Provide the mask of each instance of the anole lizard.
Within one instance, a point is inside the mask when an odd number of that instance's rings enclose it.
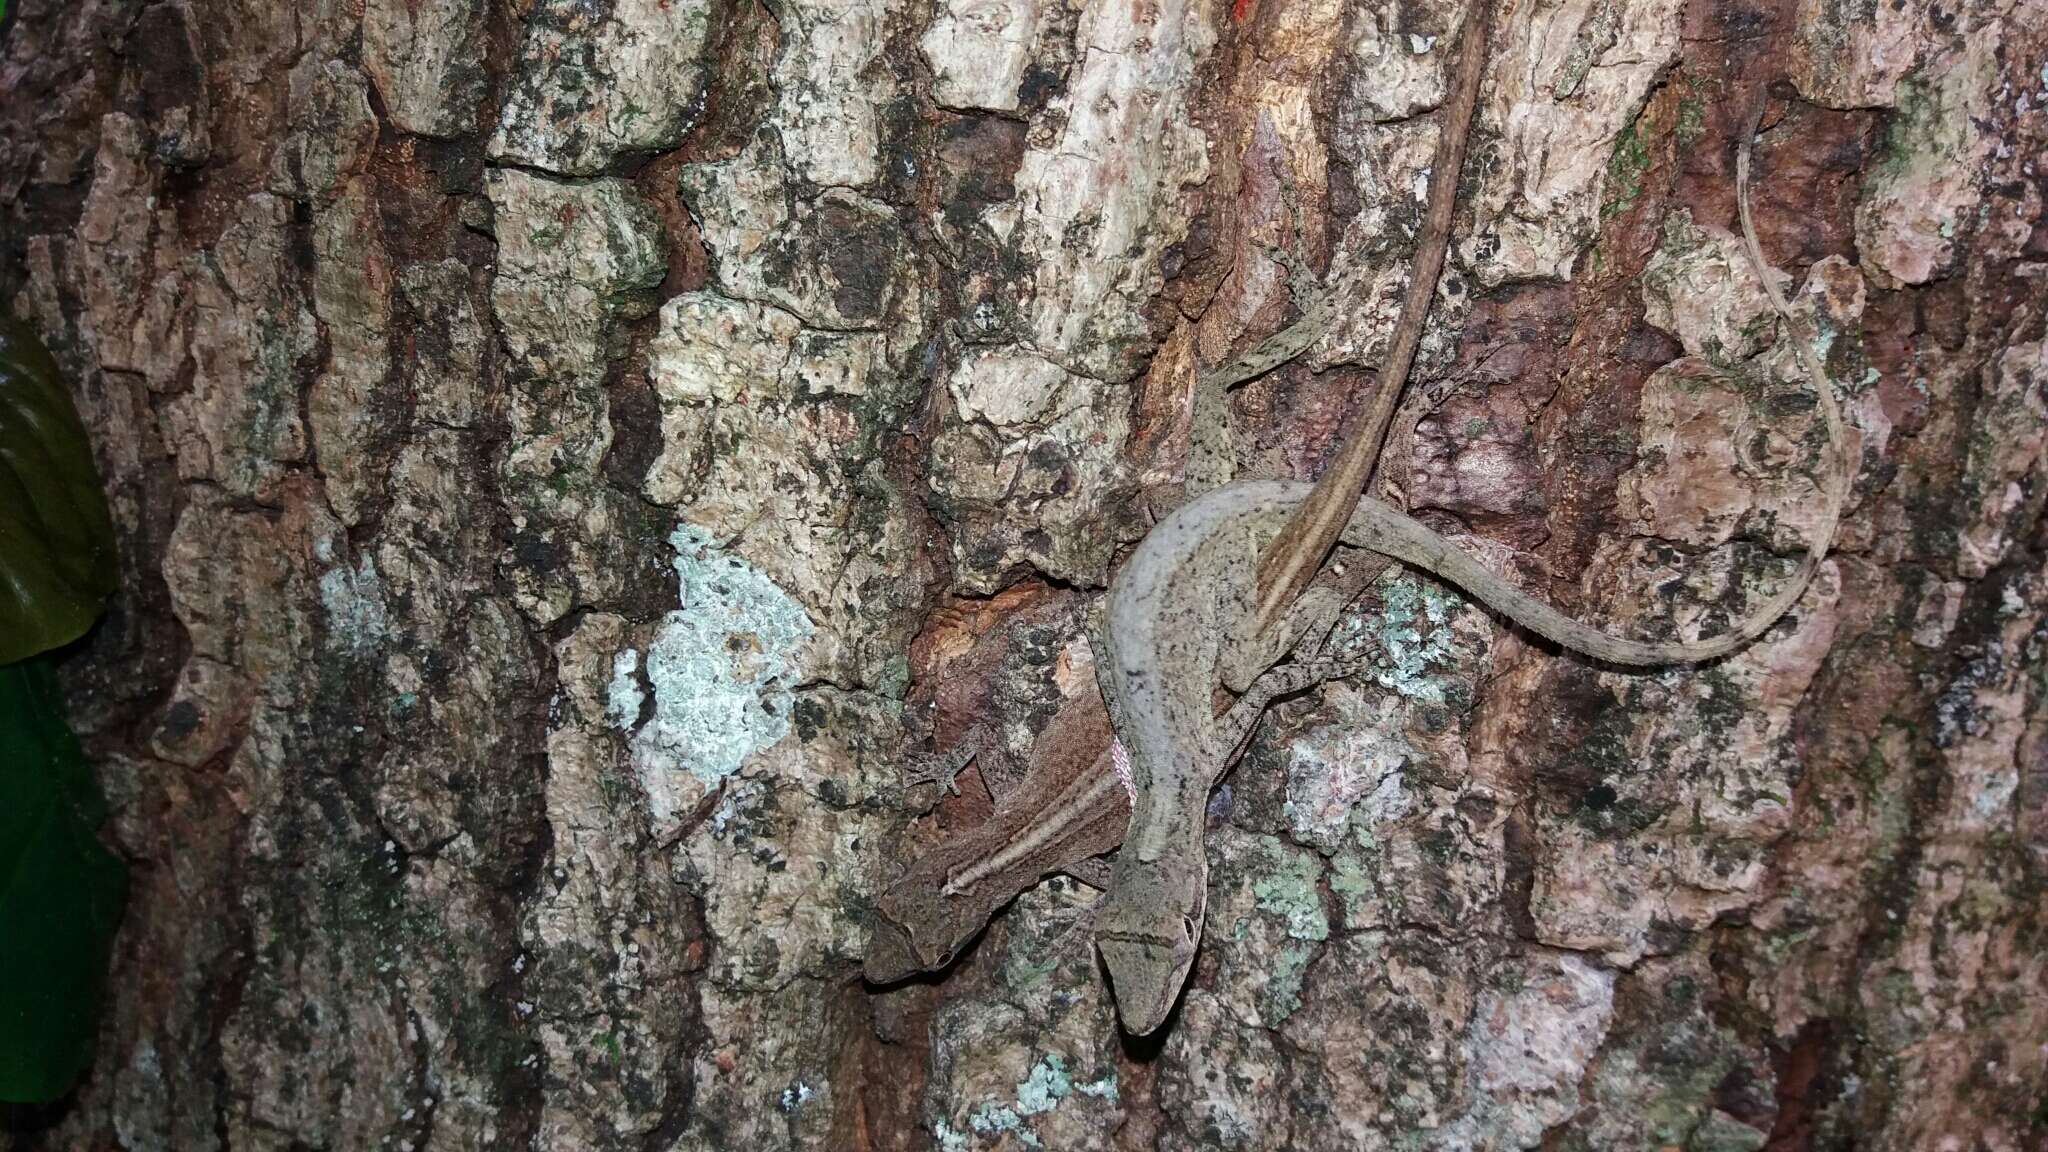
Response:
[[[1114,774],[1107,717],[1098,699],[1065,706],[1050,722],[1021,779],[998,796],[992,817],[928,851],[879,893],[864,965],[868,980],[889,982],[946,965],[981,929],[994,911],[1048,874],[1069,870],[1100,886],[1104,878],[1086,866],[1121,843],[1129,812],[1128,782]],[[1390,346],[1374,408],[1392,408],[1414,354],[1448,243],[1452,206],[1476,99],[1492,0],[1477,0],[1468,17],[1462,52],[1433,163],[1428,204],[1408,292]],[[1307,301],[1302,318],[1227,364],[1197,376],[1188,470],[1190,495],[1228,480],[1232,466],[1226,411],[1228,389],[1302,355],[1322,334],[1334,314],[1335,296],[1296,284],[1295,297]],[[1250,726],[1275,692],[1299,690],[1300,668],[1258,680],[1293,644],[1295,636],[1253,628],[1231,645],[1222,664],[1225,684],[1246,696],[1218,723],[1225,733]],[[1350,571],[1310,592],[1304,616],[1327,620],[1388,563],[1361,559]],[[1268,548],[1268,559],[1301,585],[1314,576],[1332,539],[1302,536],[1289,563],[1278,546]],[[1384,414],[1368,414],[1342,457],[1369,475],[1386,422]],[[1357,495],[1355,484],[1348,493],[1334,488],[1304,506],[1295,518],[1310,522],[1317,508],[1333,508],[1340,527]],[[934,778],[947,782],[975,749],[963,745]],[[1293,604],[1302,587],[1290,583],[1276,604]],[[1290,264],[1291,279],[1301,281],[1304,271]]]
[[[1154,527],[1112,583],[1098,673],[1120,743],[1128,750],[1134,794],[1132,816],[1107,895],[1096,912],[1095,941],[1108,969],[1124,1026],[1135,1034],[1149,1033],[1165,1021],[1194,960],[1205,903],[1204,811],[1209,792],[1236,754],[1236,739],[1216,722],[1213,706],[1225,644],[1257,613],[1257,552],[1311,497],[1310,485],[1277,481],[1247,481],[1220,487],[1183,506]],[[1372,499],[1360,499],[1341,529],[1343,542],[1393,557],[1449,581],[1497,612],[1565,648],[1614,665],[1645,666],[1700,662],[1729,653],[1766,631],[1795,602],[1830,545],[1851,478],[1837,401],[1823,370],[1764,262],[1748,208],[1749,136],[1738,155],[1737,201],[1750,260],[1794,343],[1819,405],[1826,439],[1823,461],[1824,508],[1811,546],[1784,587],[1726,634],[1701,642],[1650,643],[1616,638],[1565,617],[1508,584],[1425,526]],[[1305,618],[1305,601],[1280,621],[1287,636],[1298,639],[1321,622]]]

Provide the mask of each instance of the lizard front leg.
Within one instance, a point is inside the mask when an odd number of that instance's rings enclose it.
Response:
[[[1027,770],[1005,748],[992,723],[978,722],[968,729],[953,746],[944,750],[911,758],[902,771],[902,786],[906,791],[928,785],[938,786],[932,804],[945,795],[960,795],[958,779],[970,763],[977,767],[984,789],[992,802],[999,805],[1016,789]]]
[[[1274,700],[1300,692],[1330,680],[1343,678],[1356,671],[1363,664],[1363,657],[1355,655],[1337,656],[1319,655],[1310,659],[1277,666],[1257,677],[1243,695],[1217,719],[1211,733],[1210,762],[1216,766],[1211,785],[1241,755],[1258,721]]]

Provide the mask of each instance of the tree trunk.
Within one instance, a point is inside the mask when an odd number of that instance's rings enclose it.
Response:
[[[857,979],[870,898],[914,849],[987,811],[976,782],[924,815],[897,784],[906,757],[976,730],[1019,758],[1065,697],[1092,690],[1086,611],[1129,545],[1180,497],[1192,379],[1294,316],[1278,249],[1340,293],[1339,321],[1309,355],[1234,394],[1238,475],[1313,477],[1364,406],[1404,282],[1463,5],[1171,0],[15,0],[3,49],[4,296],[73,370],[124,545],[122,594],[65,668],[73,713],[115,809],[105,833],[133,870],[95,1069],[64,1106],[7,1117],[0,1147],[172,1149],[1378,1148],[2015,1149],[2048,1147],[2048,681],[2047,5],[1504,0],[1496,18],[1451,256],[1411,385],[1463,385],[1439,411],[1407,407],[1383,469],[1387,492],[1550,600],[1629,635],[1713,634],[1790,565],[1815,518],[1812,399],[1735,239],[1734,144],[1762,100],[1756,212],[1765,251],[1820,334],[1861,463],[1836,550],[1785,625],[1709,667],[1622,674],[1557,653],[1421,576],[1389,576],[1358,615],[1387,653],[1375,670],[1275,708],[1211,811],[1208,939],[1163,1040],[1123,1039],[1087,938],[1092,889],[1055,879],[1019,899],[948,973],[885,990]]]

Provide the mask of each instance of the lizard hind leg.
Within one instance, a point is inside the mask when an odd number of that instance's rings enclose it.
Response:
[[[1060,870],[1073,879],[1092,888],[1105,891],[1110,889],[1115,860],[1105,855],[1088,857],[1070,862],[1062,866]]]
[[[1290,652],[1320,646],[1336,624],[1340,612],[1393,563],[1378,554],[1360,553],[1340,568],[1332,564],[1272,628],[1258,631],[1254,617],[1244,616],[1242,635],[1222,646],[1218,666],[1220,681],[1240,697],[1251,691],[1253,684]]]

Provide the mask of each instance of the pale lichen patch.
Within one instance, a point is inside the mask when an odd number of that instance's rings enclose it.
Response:
[[[1459,658],[1470,653],[1470,639],[1448,625],[1455,611],[1468,605],[1464,598],[1435,582],[1398,571],[1381,582],[1381,610],[1373,616],[1356,621],[1381,652],[1372,677],[1382,687],[1407,700],[1441,706],[1449,702],[1450,686],[1442,672],[1456,667]]]
[[[364,69],[372,79],[393,123],[406,131],[426,136],[452,137],[474,126],[476,106],[485,94],[488,77],[484,69],[482,10],[470,0],[366,0],[363,9],[362,55]]]
[[[1442,19],[1433,12],[1410,8],[1388,7],[1356,10],[1350,20],[1351,39],[1343,48],[1350,58],[1344,74],[1350,82],[1344,96],[1344,111],[1374,122],[1394,121],[1414,116],[1442,102],[1448,53],[1430,52],[1440,36],[1420,34],[1410,29],[1407,22],[1418,19]]]
[[[1128,388],[1074,376],[1033,353],[1014,350],[977,353],[960,366],[949,386],[954,402],[930,448],[929,485],[949,514],[957,581],[977,592],[994,592],[1026,564],[1057,578],[1089,584],[1106,583],[1109,562],[1119,541],[1118,522],[1130,516],[1131,467],[1122,454],[1131,434]]]
[[[800,177],[819,187],[861,187],[881,177],[881,110],[896,97],[896,83],[883,58],[891,18],[902,5],[884,0],[795,0],[776,11],[782,34],[782,50],[773,68],[780,99],[773,120]]]
[[[2002,349],[1983,373],[1984,387],[1975,412],[1960,489],[1962,522],[1957,526],[1957,573],[1967,578],[1983,577],[2005,559],[2041,506],[2038,493],[2048,462],[2048,400],[2043,386],[2048,380],[2048,342],[2039,340]]]
[[[681,294],[665,303],[648,353],[647,378],[660,409],[660,454],[647,469],[643,494],[716,536],[805,607],[820,630],[818,671],[847,683],[899,682],[912,623],[905,609],[922,600],[913,520],[901,510],[906,496],[877,459],[891,408],[903,392],[880,333],[811,330],[782,308],[704,290]]]
[[[1403,712],[1394,698],[1383,698],[1375,704],[1347,702],[1338,706],[1346,716],[1295,739],[1288,746],[1286,796],[1282,812],[1296,840],[1332,852],[1343,846],[1349,830],[1356,826],[1360,836],[1370,837],[1370,830],[1398,818],[1409,810],[1413,801],[1402,780],[1402,770],[1417,753],[1399,733]]]
[[[1722,366],[1754,356],[1770,333],[1771,304],[1738,238],[1722,228],[1695,223],[1689,210],[1681,209],[1666,217],[1660,242],[1643,272],[1641,286],[1645,322],[1674,335],[1688,354]]]
[[[330,638],[349,651],[363,653],[376,649],[391,631],[385,591],[373,557],[364,555],[352,570],[345,562],[337,564],[321,574],[318,584]]]
[[[1066,91],[1037,120],[1015,178],[1016,197],[986,222],[1014,249],[1030,273],[1015,291],[1031,348],[1075,373],[1108,380],[1128,380],[1153,344],[1141,307],[1163,287],[1160,256],[1186,236],[1190,218],[1181,191],[1207,176],[1206,146],[1189,110],[1198,63],[1214,41],[1206,7],[1177,0],[1153,6],[1095,3],[1084,6],[1075,34],[1076,60]]]
[[[639,651],[629,647],[618,652],[613,659],[613,674],[607,689],[605,717],[608,722],[620,730],[630,731],[640,715],[645,703],[646,695],[638,679]]]
[[[679,186],[698,223],[702,238],[715,256],[716,287],[731,297],[778,305],[813,327],[842,331],[877,329],[913,307],[921,273],[903,220],[889,204],[842,185],[815,191],[798,182],[780,134],[764,131],[755,134],[738,154],[717,162],[687,165],[678,174]]]
[[[1481,994],[1464,1038],[1468,1102],[1462,1113],[1433,1135],[1427,1146],[1436,1150],[1534,1148],[1548,1128],[1570,1118],[1579,1108],[1581,1084],[1599,1052],[1614,1010],[1615,973],[1569,954],[1538,954],[1510,963]]]
[[[649,815],[657,826],[669,824],[697,798],[735,772],[755,753],[789,734],[797,651],[815,631],[803,608],[758,570],[716,547],[702,530],[684,523],[670,536],[681,607],[664,617],[647,649],[647,675],[654,701],[652,715],[633,736],[633,767],[649,799]]]
[[[1114,1019],[1084,935],[1075,935],[1076,917],[1083,907],[1060,884],[1044,885],[1021,896],[1011,914],[1013,929],[997,981],[945,1003],[933,1021],[931,1054],[924,1100],[925,1125],[943,1147],[967,1149],[1097,1147],[1123,1116],[1114,1063]]]
[[[1682,6],[1673,0],[1615,5],[1608,0],[1570,0],[1562,5],[1509,9],[1496,30],[1492,74],[1482,95],[1481,132],[1496,124],[1500,135],[1493,169],[1498,175],[1482,184],[1473,208],[1477,228],[1458,248],[1480,285],[1489,286],[1528,278],[1568,278],[1596,232],[1602,203],[1616,194],[1610,160],[1640,112],[1652,87],[1680,55]]]

